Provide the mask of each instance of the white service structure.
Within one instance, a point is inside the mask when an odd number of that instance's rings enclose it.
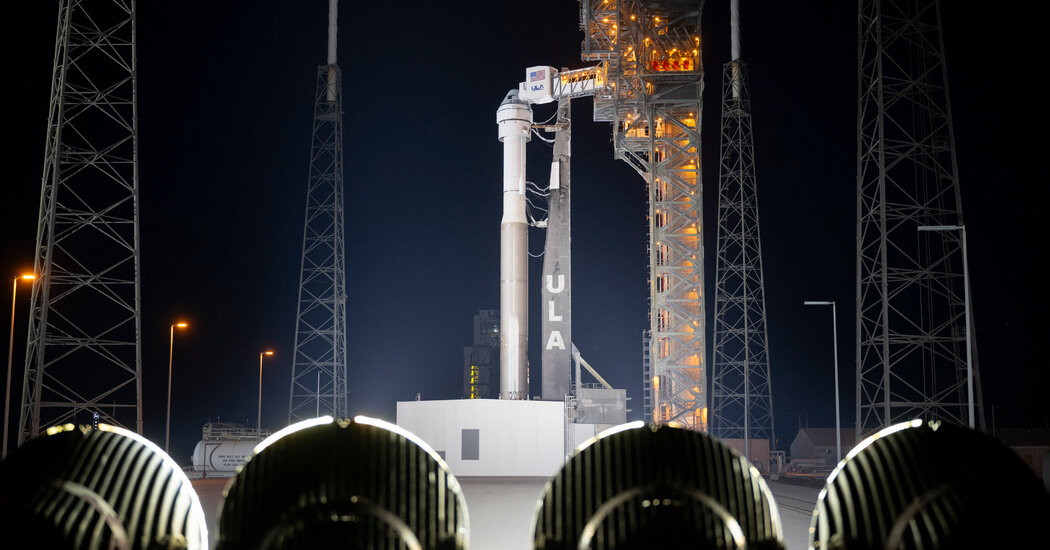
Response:
[[[560,469],[565,459],[565,415],[563,402],[528,400],[460,399],[456,400],[408,401],[397,403],[397,425],[415,434],[432,447],[445,461],[455,476],[499,477],[550,477]]]

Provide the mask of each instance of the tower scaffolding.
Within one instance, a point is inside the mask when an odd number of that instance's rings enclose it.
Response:
[[[580,24],[584,34],[581,57],[585,61],[605,61],[609,85],[594,97],[594,120],[613,123],[614,155],[634,168],[646,180],[649,206],[650,362],[644,381],[647,420],[659,423],[676,423],[696,430],[707,430],[707,409],[703,280],[703,237],[700,156],[700,123],[702,112],[703,73],[700,52],[700,18],[704,1],[694,5],[626,0],[581,0]]]
[[[743,439],[745,456],[752,461],[751,440],[766,439],[773,450],[775,443],[762,263],[757,188],[753,141],[748,66],[740,58],[737,0],[732,1],[733,60],[723,65],[721,148],[719,192],[712,378],[712,433],[721,439]]]
[[[962,259],[964,243],[961,231],[919,231],[919,226],[963,226],[963,220],[938,0],[908,0],[904,1],[860,0],[859,7],[857,186],[857,262],[856,433],[859,438],[904,419],[919,418],[965,423],[968,414],[966,293]],[[984,422],[979,371],[974,353],[974,392],[980,427]]]
[[[19,446],[51,425],[98,420],[142,432],[141,323],[139,268],[139,185],[137,152],[136,55],[135,0],[88,2],[62,0],[59,4],[57,30],[34,265],[37,278],[33,283],[25,368],[19,419]]]
[[[339,418],[349,417],[347,374],[345,261],[341,84],[341,71],[336,61],[335,44],[336,0],[330,0],[328,65],[318,66],[300,279],[288,419],[290,423],[326,414]]]

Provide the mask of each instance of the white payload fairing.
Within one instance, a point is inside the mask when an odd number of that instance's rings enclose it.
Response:
[[[528,226],[525,196],[526,189],[525,170],[526,143],[531,140],[532,110],[529,104],[519,99],[518,89],[509,92],[497,110],[498,135],[504,149],[503,190],[503,215],[501,223],[500,314],[500,399],[528,399]]]

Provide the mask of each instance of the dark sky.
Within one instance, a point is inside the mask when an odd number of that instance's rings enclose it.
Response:
[[[206,420],[255,421],[258,352],[268,347],[278,354],[265,368],[263,426],[277,428],[286,419],[316,65],[326,63],[326,0],[248,2],[140,2],[138,19],[143,365],[146,436],[163,441],[169,322],[185,317],[193,328],[176,336],[172,455],[185,464]],[[351,410],[393,420],[397,400],[458,398],[461,390],[462,346],[470,344],[472,315],[478,309],[497,308],[501,165],[494,113],[505,92],[522,79],[526,65],[580,66],[577,2],[545,0],[529,2],[341,3],[339,60],[344,76],[347,266]],[[833,426],[830,312],[801,306],[806,299],[837,300],[844,423],[851,426],[854,415],[856,96],[856,7],[853,2],[745,2],[742,9],[743,59],[750,64],[776,426],[784,449],[804,416],[812,426]],[[945,43],[970,256],[976,327],[987,402],[995,407],[998,425],[1047,425],[1044,398],[1050,379],[1039,353],[1043,299],[1035,278],[1045,230],[1036,216],[1036,189],[1041,187],[1047,109],[1035,82],[1043,67],[1035,22],[1015,0],[979,10],[959,1],[944,4]],[[575,102],[573,155],[574,339],[588,361],[632,398],[633,418],[641,415],[640,333],[647,325],[645,192],[642,179],[612,156],[610,127],[591,121],[589,100]],[[5,135],[0,270],[7,281],[32,261],[55,30],[55,2],[5,2],[0,8]],[[704,14],[705,111],[703,134],[708,293],[713,288],[720,70],[729,57],[728,1],[708,1]],[[15,365],[22,365],[28,293],[23,293],[16,323]],[[543,181],[544,149],[530,145],[536,181]],[[540,251],[543,235],[533,230],[532,251]],[[553,111],[537,107],[537,120]]]

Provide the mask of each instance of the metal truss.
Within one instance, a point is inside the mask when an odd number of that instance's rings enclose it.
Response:
[[[609,86],[594,97],[594,120],[612,122],[615,155],[633,167],[647,182],[649,203],[650,307],[651,355],[649,395],[645,396],[652,408],[648,421],[675,424],[706,431],[705,327],[703,289],[702,205],[700,161],[700,130],[703,71],[700,54],[700,16],[704,2],[684,8],[679,4],[664,6],[632,0],[582,0],[581,25],[585,35],[581,58],[586,61],[600,60],[606,63]]]
[[[346,316],[341,81],[341,69],[335,64],[318,67],[317,85],[305,222],[289,409],[289,423],[326,413],[340,419],[349,415],[347,377]]]
[[[769,439],[771,446],[775,442],[771,390],[757,191],[747,65],[738,60],[723,65],[720,183],[719,190],[712,380],[712,434],[724,439]]]
[[[915,418],[967,422],[965,307],[960,235],[956,232],[919,232],[919,225],[963,225],[963,221],[938,1],[934,0],[859,0],[857,275],[857,381],[856,432],[858,438],[901,420]],[[981,403],[979,370],[975,366],[976,403]],[[984,409],[978,406],[982,427]]]
[[[38,278],[34,281],[19,425],[19,445],[53,425],[97,420],[142,432],[139,258],[139,184],[137,162],[135,0],[102,2],[60,1],[34,265]]]

